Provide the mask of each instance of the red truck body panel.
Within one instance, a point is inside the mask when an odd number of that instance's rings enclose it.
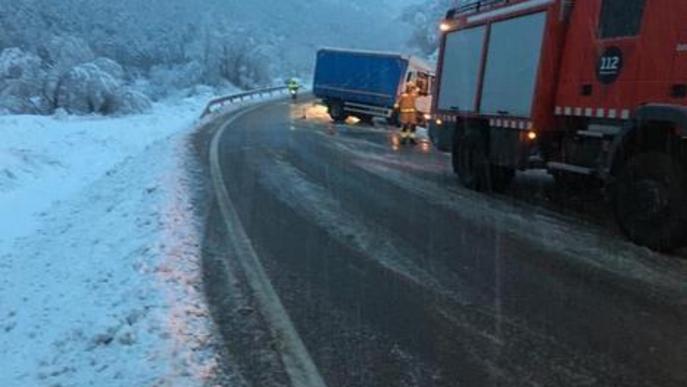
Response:
[[[603,0],[513,0],[505,2],[494,2],[479,11],[456,16],[452,22],[456,27],[445,33],[441,42],[438,70],[438,86],[436,91],[434,113],[446,122],[455,122],[458,118],[475,117],[489,120],[491,126],[539,131],[560,130],[560,118],[570,116],[609,120],[628,120],[633,110],[645,103],[666,103],[687,105],[687,10],[687,0],[645,0],[639,31],[637,36],[602,38],[599,27]],[[487,52],[490,33],[495,23],[528,15],[545,11],[546,19],[530,115],[510,115],[484,114],[480,108],[484,78],[484,68],[488,62]],[[487,26],[475,109],[458,111],[440,107],[440,101],[447,36],[454,32],[470,29],[478,26]]]
[[[557,115],[580,116],[607,119],[628,119],[633,110],[644,103],[668,103],[682,105],[687,103],[684,97],[673,97],[673,87],[687,83],[687,45],[681,49],[681,45],[687,43],[687,1],[673,0],[646,0],[644,13],[638,35],[605,39],[600,37],[598,31],[602,5],[602,0],[576,1],[570,22],[560,73],[560,81],[556,97]],[[598,74],[601,58],[605,52],[616,49],[621,55],[622,68],[616,80],[606,84],[600,81]],[[592,88],[591,95],[584,95],[580,90],[586,86]]]

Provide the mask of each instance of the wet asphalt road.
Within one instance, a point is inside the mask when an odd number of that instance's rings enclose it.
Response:
[[[426,142],[414,147],[398,147],[395,135],[383,126],[333,125],[312,102],[296,104],[285,102],[268,104],[235,121],[220,139],[220,164],[229,195],[253,245],[283,303],[328,386],[687,386],[687,266],[683,259],[658,255],[624,241],[608,224],[601,210],[583,205],[571,210],[551,199],[550,180],[537,174],[520,176],[509,195],[481,195],[459,188],[450,170],[449,156],[433,151]]]

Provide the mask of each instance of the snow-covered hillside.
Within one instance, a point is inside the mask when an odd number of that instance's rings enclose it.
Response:
[[[217,366],[212,339],[212,327],[202,293],[199,239],[203,229],[193,213],[193,172],[198,170],[190,154],[190,133],[207,97],[156,105],[150,113],[118,118],[59,116],[0,116],[0,237],[0,386],[110,385],[121,386],[172,385],[196,386],[209,383]]]
[[[309,77],[317,48],[324,46],[393,50],[404,50],[413,30],[400,17],[402,10],[416,0],[391,1],[335,0],[248,0],[121,0],[117,1],[97,0],[18,0],[0,2],[0,52],[18,47],[22,64],[10,73],[0,73],[0,112],[49,114],[61,106],[74,113],[127,113],[141,111],[142,92],[152,99],[164,97],[172,91],[200,84],[223,86],[231,84],[244,89],[271,84],[292,76]],[[95,61],[112,60],[123,69],[119,80]],[[72,94],[72,88],[78,91],[78,101],[65,107],[59,93]],[[95,87],[97,91],[83,97],[84,91]],[[10,54],[2,60],[9,62]],[[57,85],[67,90],[56,90]]]

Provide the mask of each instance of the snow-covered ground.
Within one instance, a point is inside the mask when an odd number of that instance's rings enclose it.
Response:
[[[193,213],[191,172],[197,167],[190,154],[190,134],[207,98],[198,98],[156,105],[153,113],[120,118],[78,117],[0,116],[0,386],[84,385],[113,386],[168,385],[201,385],[211,380],[217,361],[212,345],[212,327],[204,300],[200,275],[200,245],[201,225]]]

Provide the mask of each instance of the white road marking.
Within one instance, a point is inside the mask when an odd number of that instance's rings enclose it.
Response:
[[[237,258],[246,275],[249,285],[255,296],[262,314],[270,327],[272,335],[279,345],[278,350],[291,383],[295,387],[325,387],[326,385],[281,301],[277,293],[269,279],[229,197],[219,163],[219,147],[220,139],[227,129],[239,118],[257,109],[263,105],[256,106],[236,113],[214,136],[211,144],[210,155],[210,165],[212,178],[220,208],[227,228],[229,242],[234,248],[237,254]]]

